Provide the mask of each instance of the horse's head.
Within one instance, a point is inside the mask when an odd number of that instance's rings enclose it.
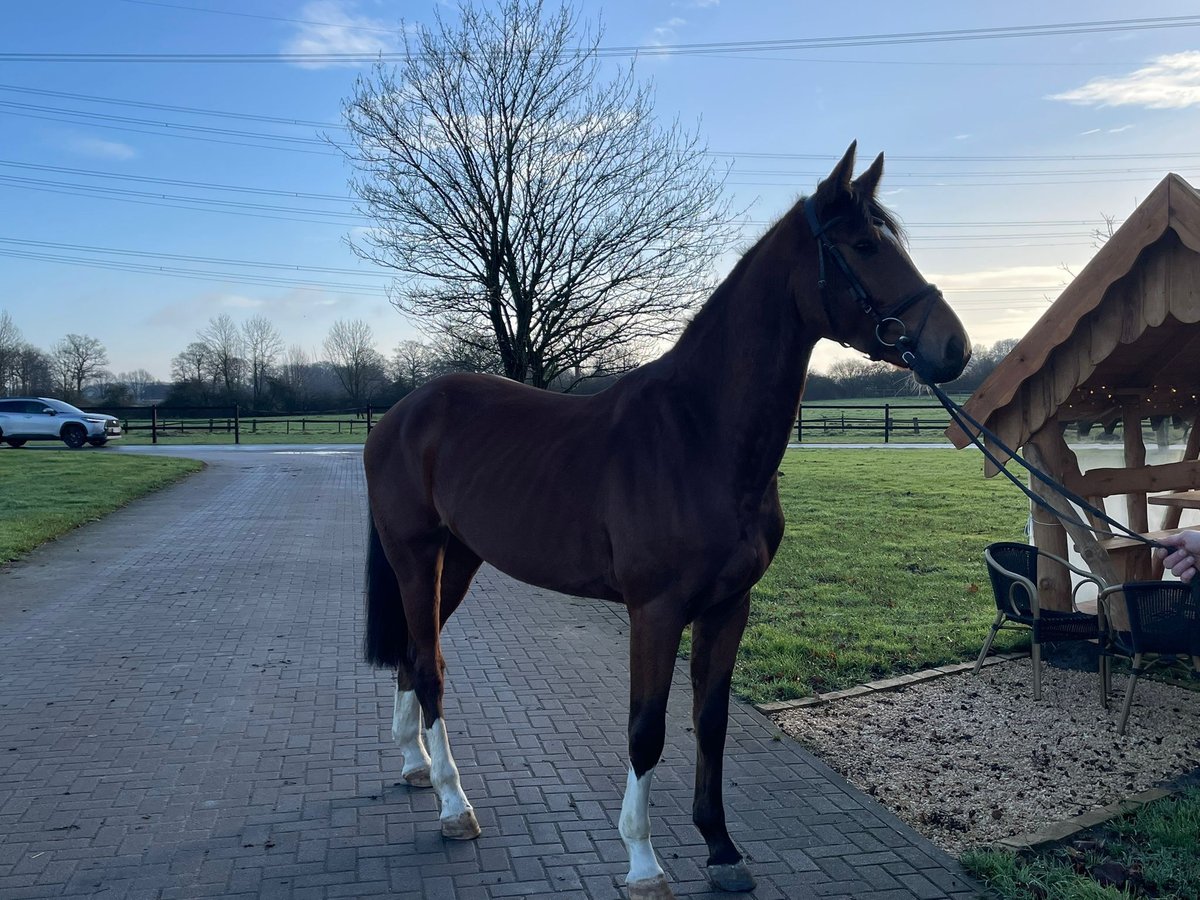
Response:
[[[852,179],[856,145],[852,143],[843,158],[810,198],[797,205],[796,213],[813,237],[819,265],[817,292],[804,291],[804,296],[820,296],[824,331],[822,335],[898,366],[912,368],[923,380],[942,382],[958,377],[970,358],[970,342],[962,324],[935,286],[926,281],[907,254],[898,224],[874,196],[884,167],[882,153],[858,179]]]

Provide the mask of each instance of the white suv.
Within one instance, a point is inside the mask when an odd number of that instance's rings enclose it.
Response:
[[[23,446],[28,440],[61,440],[74,450],[88,443],[95,447],[103,446],[107,441],[121,436],[121,427],[118,419],[110,415],[86,413],[62,401],[46,398],[0,398],[0,440],[15,448]]]

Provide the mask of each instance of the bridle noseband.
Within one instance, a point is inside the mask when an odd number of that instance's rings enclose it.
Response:
[[[825,263],[827,256],[836,263],[861,309],[876,322],[875,337],[881,347],[899,350],[902,362],[913,370],[917,361],[915,353],[916,340],[921,334],[933,307],[933,303],[928,303],[913,336],[909,335],[908,328],[901,315],[922,300],[942,296],[935,284],[927,283],[886,310],[882,308],[853,270],[838,247],[828,236],[827,232],[845,217],[836,217],[823,224],[819,221],[812,199],[808,197],[803,204],[805,218],[818,244],[819,271],[818,286],[828,318],[832,324],[832,305],[827,286]],[[898,336],[888,341],[888,333],[898,330]],[[870,359],[881,359],[879,355],[871,352]]]

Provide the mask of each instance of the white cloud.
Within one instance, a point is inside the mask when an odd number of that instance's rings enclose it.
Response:
[[[1057,94],[1049,95],[1047,99],[1064,101],[1080,105],[1097,106],[1139,106],[1152,109],[1179,109],[1200,105],[1200,50],[1160,56],[1148,65],[1123,76],[1095,78],[1080,87]]]
[[[928,273],[929,279],[935,282],[947,292],[955,290],[976,290],[1025,289],[1032,285],[1041,286],[1050,286],[1062,283],[1067,274],[1058,266],[1012,266],[1001,268],[955,273]]]
[[[1101,129],[1097,128],[1093,128],[1080,132],[1081,136],[1086,136],[1095,134],[1100,133]]]
[[[127,144],[91,137],[74,137],[69,139],[68,146],[70,150],[82,155],[107,159],[122,160],[132,159],[138,155],[137,149]]]
[[[297,32],[285,46],[284,52],[299,54],[372,54],[394,52],[400,48],[400,30],[381,21],[353,14],[354,3],[350,0],[313,0],[301,8],[300,17],[308,22],[297,27]],[[354,63],[307,62],[296,64],[308,68],[320,68],[339,65],[355,65]]]
[[[688,23],[685,19],[678,17],[674,17],[654,27],[653,32],[656,42],[668,41],[674,39],[677,35],[677,30]]]

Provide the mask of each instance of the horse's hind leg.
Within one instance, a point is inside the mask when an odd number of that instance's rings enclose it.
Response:
[[[411,683],[422,713],[430,757],[430,780],[439,798],[441,830],[444,836],[457,839],[473,839],[481,833],[473,809],[462,790],[459,773],[450,749],[443,713],[444,663],[440,648],[439,632],[443,619],[441,612],[441,581],[447,585],[447,609],[457,606],[471,578],[463,577],[464,561],[458,548],[447,554],[452,539],[442,528],[399,542],[388,547],[388,557],[394,560],[410,634]],[[448,561],[451,565],[448,571],[443,564]]]
[[[432,783],[430,771],[431,760],[422,738],[421,709],[413,684],[410,664],[406,659],[397,667],[397,685],[392,728],[392,734],[404,758],[402,776],[411,787],[431,787]],[[452,536],[444,551],[440,583],[439,612],[440,626],[444,626],[464,597],[482,560]]]
[[[693,623],[693,641],[691,657],[691,676],[693,688],[693,719],[697,745],[696,778],[693,813],[694,821],[708,845],[707,872],[714,886],[724,891],[751,891],[756,885],[727,831],[722,794],[722,770],[728,719],[731,679],[736,655],[749,612],[749,596],[745,595],[705,611]]]
[[[412,685],[412,676],[408,665],[406,661],[397,668],[397,684],[392,725],[392,735],[403,757],[401,776],[411,787],[424,788],[432,786],[430,771],[431,761],[422,738],[421,709]]]

